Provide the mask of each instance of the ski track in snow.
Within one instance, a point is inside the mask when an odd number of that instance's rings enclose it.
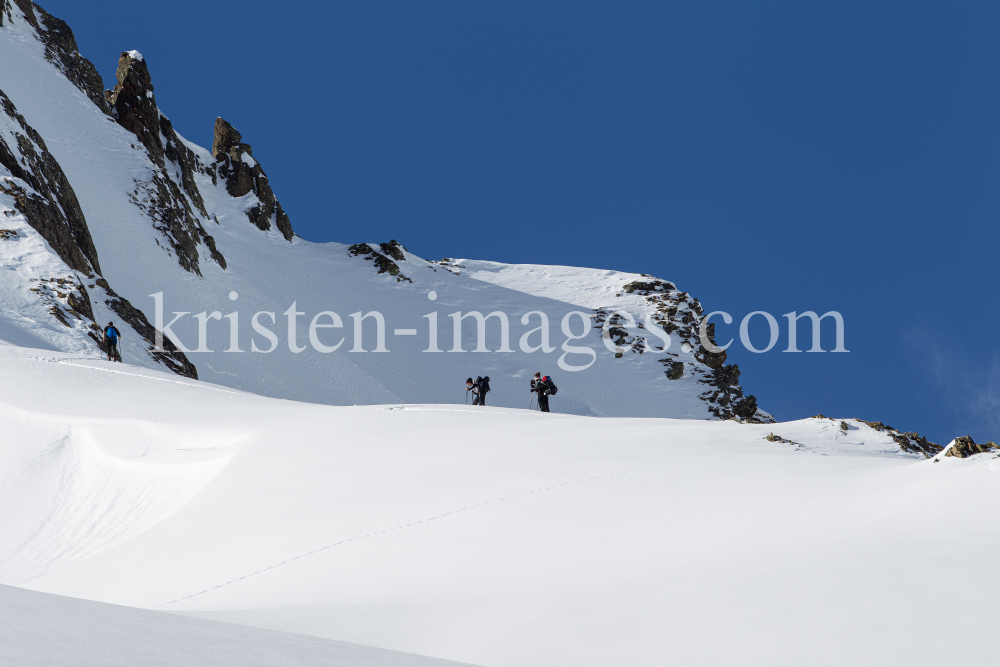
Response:
[[[690,464],[678,464],[674,465],[663,465],[634,470],[622,471],[561,483],[486,501],[420,520],[394,527],[339,541],[313,550],[210,588],[152,607],[157,609],[188,600],[277,568],[287,564],[347,543],[355,542],[426,523],[482,507],[563,487],[591,482],[598,480],[668,468],[682,467]]]
[[[390,406],[377,408],[378,411],[410,411],[433,412],[446,412],[450,413],[467,412],[466,410],[453,408],[447,408],[417,404],[410,405]],[[515,408],[507,408],[508,411],[504,412],[495,410],[481,409],[477,406],[468,404],[462,407],[474,408],[474,414],[487,414],[506,415],[519,414],[509,411]],[[552,415],[558,413],[548,413]],[[531,412],[538,412],[534,410]]]
[[[222,389],[207,383],[196,384],[163,378],[124,372],[113,369],[70,363],[64,361],[43,359],[39,358],[39,360],[50,363],[56,363],[67,366],[72,366],[133,377],[175,384],[201,389],[207,389],[223,393],[232,394],[238,394],[239,392]]]

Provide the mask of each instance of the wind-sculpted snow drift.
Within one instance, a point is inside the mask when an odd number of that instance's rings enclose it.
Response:
[[[772,420],[741,387],[739,368],[703,348],[696,328],[704,311],[697,300],[668,281],[633,273],[574,268],[424,261],[397,243],[313,244],[294,236],[291,220],[272,190],[259,158],[232,124],[217,118],[211,151],[184,140],[159,108],[149,62],[137,51],[122,52],[113,89],[101,92],[93,65],[79,54],[69,26],[25,0],[2,2],[0,33],[0,85],[17,114],[4,138],[13,149],[0,197],[14,240],[0,242],[11,270],[1,274],[11,313],[37,313],[27,318],[5,313],[0,338],[98,357],[95,323],[125,320],[125,362],[152,368],[157,367],[270,396],[341,405],[405,402],[444,403],[463,401],[465,377],[490,375],[493,405],[527,407],[529,378],[537,371],[557,376],[561,393],[552,403],[556,411],[599,416],[663,416],[710,419]],[[473,314],[503,313],[509,320],[510,353],[505,349],[496,317],[485,326],[481,342]],[[354,331],[350,315],[377,312],[384,318],[384,345],[376,347],[376,319],[370,316]],[[534,333],[527,354],[518,342],[540,323],[541,312],[551,324],[551,342]],[[438,354],[430,340],[431,314],[437,312]],[[153,326],[169,331],[161,352]],[[45,160],[21,160],[28,145]],[[454,337],[451,314],[466,316]],[[324,327],[345,321],[346,336]],[[297,318],[298,334],[291,335],[285,318]],[[500,276],[531,275],[531,285]],[[30,244],[35,258],[28,264],[22,249]],[[49,167],[22,169],[21,162]],[[638,328],[625,329],[630,315]],[[157,298],[164,318],[156,318]]]

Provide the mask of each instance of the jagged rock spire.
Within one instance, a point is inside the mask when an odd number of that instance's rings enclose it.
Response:
[[[216,160],[215,167],[219,176],[225,180],[227,192],[234,197],[241,197],[252,191],[257,196],[259,203],[245,212],[249,220],[262,230],[269,230],[273,221],[286,240],[291,241],[294,235],[288,215],[283,210],[269,185],[267,177],[260,165],[253,157],[251,146],[242,142],[242,135],[229,123],[219,116],[216,121],[212,152]]]
[[[222,118],[218,117],[215,122],[212,155],[216,156],[221,152],[230,154],[234,159],[238,158],[238,153],[234,155],[231,150],[235,147],[252,155],[251,145],[242,143],[242,135],[230,124]]]
[[[139,140],[147,149],[154,162],[160,167],[164,167],[164,151],[159,132],[159,114],[154,94],[154,89],[146,62],[137,51],[121,52],[116,74],[117,82],[113,90],[105,91],[105,97],[114,117],[120,125],[136,135]]]
[[[208,216],[202,196],[194,180],[194,173],[201,170],[195,155],[178,137],[169,120],[159,112],[149,71],[145,59],[138,51],[121,52],[116,75],[118,82],[112,90],[105,91],[105,97],[114,118],[122,127],[134,134],[146,149],[152,161],[159,169],[150,182],[142,185],[145,208],[159,230],[165,234],[181,265],[184,269],[200,275],[198,243],[202,242],[208,247],[210,255],[222,268],[226,268],[225,257],[217,250],[213,236],[208,235],[195,212]],[[173,180],[167,170],[168,161],[181,171],[180,185]]]

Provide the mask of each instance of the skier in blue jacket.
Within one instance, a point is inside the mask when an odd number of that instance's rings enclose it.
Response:
[[[107,326],[104,330],[104,344],[108,357],[108,361],[113,361],[122,362],[121,356],[119,350],[119,345],[121,338],[121,334],[117,328],[113,325],[113,322],[109,322]]]

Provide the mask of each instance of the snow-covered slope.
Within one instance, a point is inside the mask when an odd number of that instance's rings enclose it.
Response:
[[[1000,544],[1000,460],[992,452],[963,459],[906,454],[887,434],[855,420],[815,419],[768,425],[668,419],[601,419],[496,408],[430,405],[335,407],[274,400],[152,371],[5,346],[0,348],[0,420],[0,582],[56,594],[196,615],[486,665],[732,664],[885,665],[989,664],[994,658],[1000,572],[990,564]]]
[[[244,667],[458,667],[459,663],[313,637],[271,631],[228,623],[221,623],[56,596],[0,585],[0,665],[22,667],[45,666],[156,667],[218,667],[225,665]]]
[[[290,221],[271,190],[259,160],[234,128],[218,118],[211,152],[183,139],[159,109],[148,62],[136,51],[122,53],[115,88],[102,96],[90,72],[93,67],[76,53],[71,31],[25,0],[7,4],[0,33],[0,86],[46,144],[74,189],[100,261],[100,276],[156,325],[154,294],[162,294],[164,319],[183,348],[194,351],[204,328],[205,350],[186,353],[202,379],[269,396],[340,405],[404,402],[462,403],[465,377],[491,376],[490,402],[498,406],[527,407],[529,378],[537,371],[554,376],[560,391],[553,401],[554,410],[582,415],[770,419],[739,386],[739,370],[701,348],[696,332],[702,305],[669,282],[644,275],[565,267],[506,267],[502,272],[464,262],[427,262],[396,244],[312,244],[293,235]],[[475,320],[464,319],[457,349],[450,314],[504,312],[510,324],[510,352],[503,351],[496,317],[487,322],[484,351],[479,352]],[[320,330],[317,340],[328,347],[345,338],[339,349],[325,354],[309,343],[309,324],[323,311],[336,312],[343,330]],[[385,353],[375,351],[375,320],[364,321],[364,342],[357,342],[350,314],[375,311],[385,316]],[[520,339],[540,324],[539,311],[546,314],[552,330],[548,348],[528,354]],[[641,329],[626,330],[613,310],[625,304]],[[144,341],[127,362],[156,367]],[[259,322],[278,338],[274,350],[265,336],[252,329],[252,317],[262,311]],[[426,315],[437,312],[438,352],[428,352],[431,322]],[[295,341],[288,331],[285,312],[299,312]],[[526,285],[537,272],[561,278]],[[671,333],[671,346],[662,352],[664,341],[656,332]],[[542,335],[535,332],[527,345],[539,346]],[[647,337],[654,350],[647,350],[638,337]],[[175,311],[188,313],[171,326]],[[503,278],[519,271],[526,280]],[[235,346],[230,326],[238,320]],[[127,331],[126,342],[139,340]],[[65,343],[54,349],[76,349]]]

